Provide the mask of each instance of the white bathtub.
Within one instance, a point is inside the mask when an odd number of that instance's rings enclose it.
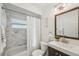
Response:
[[[28,56],[27,51],[23,51],[19,53],[14,55],[15,56]]]
[[[21,55],[19,56],[23,55],[21,56],[26,55],[27,55],[27,47],[26,49],[25,45],[20,46],[14,47],[13,47],[6,50],[6,51],[5,55],[8,56],[18,56]]]

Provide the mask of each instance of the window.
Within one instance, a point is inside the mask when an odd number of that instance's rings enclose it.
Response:
[[[16,18],[12,18],[11,20],[12,28],[26,28],[27,26],[25,25],[27,25],[25,20],[18,19]]]

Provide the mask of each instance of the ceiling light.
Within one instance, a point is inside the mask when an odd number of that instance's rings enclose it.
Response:
[[[66,5],[67,4],[59,4],[55,9],[55,11],[60,11],[64,9]]]

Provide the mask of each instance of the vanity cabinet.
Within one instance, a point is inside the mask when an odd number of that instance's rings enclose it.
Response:
[[[49,47],[48,48],[48,55],[51,56],[70,56],[66,54],[53,48]]]

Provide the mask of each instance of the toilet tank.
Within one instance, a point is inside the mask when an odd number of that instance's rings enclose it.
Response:
[[[46,51],[47,49],[47,44],[43,42],[41,42],[41,50]]]

